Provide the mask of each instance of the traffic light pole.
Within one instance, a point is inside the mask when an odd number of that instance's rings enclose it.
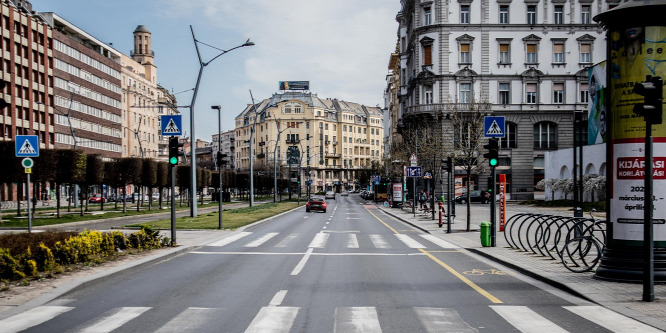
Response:
[[[26,187],[27,193],[27,197],[28,201],[27,205],[28,221],[28,232],[31,233],[32,229],[32,218],[31,205],[32,201],[30,195],[30,173],[26,173],[27,179],[27,189]]]
[[[645,189],[644,202],[644,236],[645,268],[643,286],[643,301],[650,302],[654,302],[654,253],[653,249],[654,245],[653,210],[653,148],[652,123],[646,120],[645,155],[645,168],[644,185]]]
[[[170,163],[171,177],[171,232],[171,245],[172,247],[176,246],[176,225],[175,220],[176,222],[175,205],[175,165]]]
[[[491,167],[491,171],[492,179],[491,184],[489,184],[490,188],[492,189],[491,193],[490,212],[491,234],[491,247],[496,247],[496,210],[495,193],[496,171],[496,167]]]

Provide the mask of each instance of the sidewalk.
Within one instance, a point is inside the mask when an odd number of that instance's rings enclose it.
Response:
[[[431,215],[424,216],[417,213],[415,218],[411,211],[395,208],[386,208],[378,206],[380,210],[426,232],[457,245],[537,279],[569,292],[624,315],[660,329],[666,331],[666,285],[655,285],[654,289],[656,301],[650,303],[642,301],[642,284],[620,283],[600,280],[593,277],[594,272],[578,273],[571,272],[564,267],[561,262],[537,255],[513,249],[508,244],[502,232],[497,233],[496,241],[497,247],[482,247],[480,241],[479,225],[481,221],[472,221],[472,232],[465,232],[466,226],[465,217],[460,215],[452,225],[452,233],[447,234],[446,215],[443,220],[443,228],[438,227],[438,211],[435,220],[431,220]],[[560,216],[568,213],[557,212]]]

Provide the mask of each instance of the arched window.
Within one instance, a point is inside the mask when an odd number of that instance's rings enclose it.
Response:
[[[500,138],[500,147],[504,149],[511,148],[517,148],[517,142],[516,138],[517,134],[517,125],[514,123],[510,122],[506,122],[505,129],[505,136],[504,138]]]
[[[557,149],[557,125],[552,122],[539,122],[534,125],[533,138],[534,136],[534,148],[547,149]]]

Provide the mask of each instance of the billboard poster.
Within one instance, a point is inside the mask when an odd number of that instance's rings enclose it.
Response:
[[[588,103],[588,144],[592,145],[606,142],[606,115],[607,115],[604,95],[606,90],[606,62],[604,61],[588,69],[588,90],[589,94]]]
[[[280,81],[279,84],[279,90],[309,90],[309,81]]]
[[[401,183],[394,183],[392,184],[393,192],[393,196],[392,194],[393,202],[401,202],[403,197],[402,188],[403,188],[403,184]]]
[[[506,174],[499,174],[499,192],[498,190],[499,198],[499,231],[504,231],[506,223]]]
[[[639,241],[643,241],[643,224],[644,176],[653,177],[654,183],[653,197],[654,241],[666,241],[666,225],[664,221],[666,214],[666,130],[665,124],[653,125],[653,175],[644,175],[645,120],[632,112],[634,105],[643,102],[643,97],[633,93],[633,88],[636,83],[645,81],[647,75],[666,76],[666,27],[647,26],[618,30],[610,32],[611,56],[609,69],[611,78],[610,93],[612,130],[609,134],[609,142],[612,146],[610,159],[612,176],[611,193],[611,218],[614,239]]]

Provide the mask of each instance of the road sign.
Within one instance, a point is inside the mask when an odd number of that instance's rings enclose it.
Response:
[[[432,174],[430,172],[426,172],[424,176],[422,177],[425,179],[430,179],[432,178]]]
[[[15,148],[15,157],[39,157],[39,143],[37,135],[16,135]]]
[[[182,135],[182,115],[160,115],[161,129],[161,135],[166,136],[178,136]]]
[[[30,158],[24,158],[22,161],[22,166],[25,168],[32,168],[34,165],[34,161]]]
[[[24,168],[26,174],[31,174],[31,169],[33,168]]]
[[[412,167],[413,166],[417,166],[418,160],[418,159],[415,153],[413,154],[412,154],[409,160]]]
[[[497,137],[501,138],[505,137],[505,116],[485,116],[484,119],[484,137]]]
[[[406,168],[406,176],[409,177],[422,177],[422,167],[418,166],[409,166],[407,167]]]

